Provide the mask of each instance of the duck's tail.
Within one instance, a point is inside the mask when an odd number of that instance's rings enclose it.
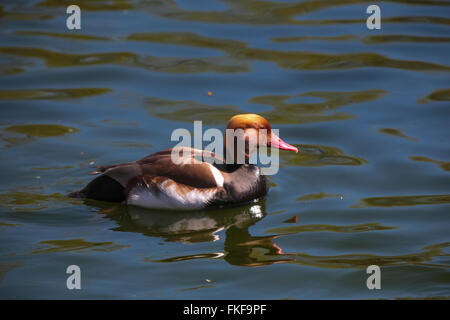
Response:
[[[118,182],[114,179],[106,175],[101,175],[93,180],[85,187],[83,189],[71,192],[68,196],[75,198],[87,198],[104,201],[115,202],[121,202],[125,200],[124,187]]]

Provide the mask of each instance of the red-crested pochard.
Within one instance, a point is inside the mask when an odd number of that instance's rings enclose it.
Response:
[[[224,141],[224,148],[225,160],[221,163],[215,163],[210,159],[219,159],[215,154],[209,151],[183,147],[172,148],[152,154],[140,160],[132,162],[99,167],[91,174],[101,174],[81,190],[73,192],[69,196],[116,202],[122,202],[140,207],[191,210],[214,206],[220,206],[244,203],[264,196],[267,192],[266,180],[257,166],[249,163],[250,155],[260,146],[264,146],[298,152],[297,148],[282,141],[271,129],[269,122],[261,116],[254,114],[241,114],[231,118],[227,125],[227,129],[235,130],[242,129],[243,135],[237,135],[233,138],[235,143],[227,143],[227,135]],[[236,150],[243,142],[245,146],[245,163],[239,164],[227,160],[227,155],[234,154],[231,158],[240,160]],[[267,133],[267,139],[248,139],[249,136],[258,133],[261,129],[265,129]],[[175,152],[182,155],[182,161],[173,162],[171,155]],[[234,150],[229,150],[229,145],[233,145]]]

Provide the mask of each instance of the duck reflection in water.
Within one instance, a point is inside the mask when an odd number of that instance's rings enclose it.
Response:
[[[126,232],[137,232],[148,236],[162,238],[166,241],[172,241],[189,243],[219,241],[221,236],[220,232],[225,230],[224,253],[209,253],[175,257],[157,261],[162,262],[172,262],[195,259],[208,258],[222,258],[232,265],[251,266],[259,266],[288,261],[280,248],[273,241],[277,236],[252,236],[248,228],[266,216],[265,198],[244,206],[219,209],[212,209],[194,212],[165,211],[152,210],[131,206],[122,206],[118,205],[105,207],[102,203],[100,212],[118,223],[118,227],[112,230]],[[86,199],[87,204],[99,206],[98,202]]]

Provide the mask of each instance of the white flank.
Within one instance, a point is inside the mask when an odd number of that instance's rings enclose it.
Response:
[[[172,184],[168,181],[164,181],[159,187],[159,192],[155,195],[151,189],[140,186],[133,188],[130,193],[127,200],[128,204],[146,208],[173,209],[178,209],[191,210],[204,208],[216,192],[214,189],[204,190],[198,190],[194,189],[186,193],[178,193],[176,185]]]

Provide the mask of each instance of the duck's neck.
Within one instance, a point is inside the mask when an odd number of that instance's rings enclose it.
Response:
[[[235,169],[240,167],[243,163],[237,163],[239,159],[238,154],[237,147],[238,146],[234,145],[234,150],[230,150],[227,148],[227,144],[225,142],[223,150],[224,158],[227,169]],[[244,165],[245,164],[249,164],[249,156],[246,151],[244,157]]]

